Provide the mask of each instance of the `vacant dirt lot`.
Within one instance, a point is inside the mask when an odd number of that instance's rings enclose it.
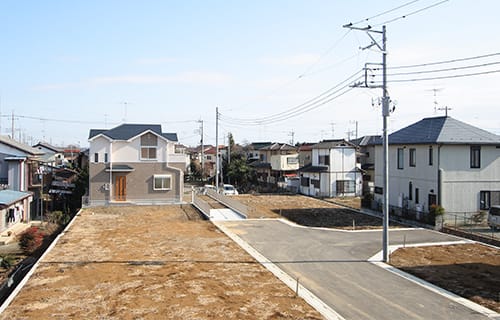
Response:
[[[250,207],[249,218],[275,218],[284,217],[296,223],[307,226],[316,227],[328,227],[344,229],[373,229],[382,227],[382,219],[359,213],[345,208],[336,204],[300,195],[253,195],[246,194],[232,197]],[[343,201],[352,204],[352,201],[345,200]],[[399,225],[391,223],[391,227]]]
[[[462,245],[438,246],[411,248],[401,248],[391,255],[390,260],[392,265],[398,268],[454,293],[496,311],[500,313],[500,249],[478,244],[464,244]]]
[[[390,258],[391,264],[407,272],[500,313],[500,252],[498,248],[490,247],[479,244],[465,244],[467,245],[438,246],[398,249]],[[276,195],[240,195],[235,198],[253,208],[252,212],[254,218],[265,217],[279,217],[279,211],[289,219],[303,225],[332,227],[348,229],[352,229],[352,220],[355,220],[356,228],[381,228],[382,223],[380,219],[367,216],[340,209],[339,206],[315,199],[298,195],[294,196]],[[345,198],[343,202],[352,206],[353,202]]]
[[[195,219],[196,215],[190,206],[165,206],[161,207],[130,207],[96,208],[84,210],[67,233],[41,263],[26,285],[0,318],[5,319],[215,319],[321,319],[320,314],[299,298],[295,298],[293,292],[248,255],[209,222]]]

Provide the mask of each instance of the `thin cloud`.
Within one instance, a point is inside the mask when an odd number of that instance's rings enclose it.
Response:
[[[136,64],[145,65],[152,65],[167,64],[177,62],[179,61],[179,59],[170,57],[161,57],[157,58],[141,58],[136,61],[138,63]]]
[[[215,72],[195,71],[189,71],[170,76],[154,75],[139,75],[135,74],[129,75],[107,76],[98,77],[86,79],[79,82],[57,83],[40,85],[33,87],[33,90],[40,91],[46,91],[61,90],[73,88],[92,87],[110,85],[130,84],[135,85],[170,84],[180,84],[195,85],[199,84],[208,85],[218,85],[230,83],[232,81],[232,77],[227,74]]]
[[[300,54],[288,56],[279,57],[265,58],[260,59],[260,62],[264,64],[277,65],[288,66],[292,66],[309,65],[314,63],[321,57],[317,54],[303,53],[305,54]]]

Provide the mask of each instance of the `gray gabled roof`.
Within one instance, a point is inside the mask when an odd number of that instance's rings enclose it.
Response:
[[[350,147],[356,148],[357,147],[353,144],[343,139],[333,139],[331,140],[324,140],[312,146],[313,149],[328,149],[345,146]]]
[[[500,144],[500,136],[494,134],[484,130],[465,123],[450,117],[441,117],[425,118],[418,122],[397,131],[389,135],[389,144]]]
[[[358,146],[362,147],[364,146],[380,144],[382,143],[382,137],[378,135],[367,135],[359,138],[348,141]]]
[[[38,149],[32,147],[23,143],[21,143],[13,139],[8,136],[0,136],[0,143],[2,143],[11,147],[19,150],[25,153],[30,156],[40,156],[46,153]]]
[[[139,135],[144,132],[149,131],[153,132],[162,137],[171,141],[176,142],[178,141],[177,134],[175,133],[162,133],[161,125],[153,124],[123,124],[119,126],[108,130],[104,129],[91,129],[89,133],[89,140],[98,135],[102,134],[114,140],[128,140]]]

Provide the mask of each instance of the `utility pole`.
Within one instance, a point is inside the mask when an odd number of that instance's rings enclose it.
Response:
[[[383,245],[383,262],[389,262],[389,254],[388,250],[389,236],[388,228],[389,222],[389,175],[388,138],[387,119],[390,114],[390,100],[387,89],[387,70],[386,29],[385,25],[382,26],[382,30],[372,30],[370,26],[362,28],[354,27],[352,23],[343,26],[344,28],[348,28],[354,30],[365,31],[372,41],[371,44],[361,49],[364,50],[376,46],[382,53],[382,64],[383,76],[382,87],[368,84],[368,75],[367,77],[368,68],[365,67],[365,83],[358,83],[354,84],[355,87],[376,88],[381,88],[383,92],[382,103],[383,133]],[[382,46],[376,41],[372,35],[372,33],[382,35]]]
[[[294,136],[295,132],[292,130],[289,134],[291,137],[291,141],[290,139],[291,143],[292,147],[294,144]]]
[[[228,169],[231,161],[231,133],[228,133],[228,147],[227,151],[228,155],[228,163],[227,167]],[[227,175],[227,180],[230,185],[230,182],[231,184],[229,175]]]
[[[216,107],[216,186],[217,192],[219,189],[219,171],[220,173],[219,164],[219,153],[218,134],[218,124],[219,116],[218,107]]]
[[[334,129],[335,123],[331,122],[330,125],[331,125],[332,139],[334,139]]]
[[[11,135],[12,139],[15,139],[15,134],[14,119],[14,110],[12,110],[11,123]]]
[[[200,139],[201,149],[201,176],[203,182],[204,176],[204,161],[205,163],[204,154],[204,131],[203,120],[199,120],[200,125],[201,141]]]

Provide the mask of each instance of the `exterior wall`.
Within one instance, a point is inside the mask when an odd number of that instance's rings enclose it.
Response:
[[[183,173],[186,169],[185,155],[175,154],[175,144],[161,138],[157,139],[156,159],[141,159],[141,135],[129,141],[112,141],[112,145],[106,137],[98,137],[91,141],[89,152],[90,159],[89,168],[89,178],[90,184],[89,193],[91,205],[106,204],[115,201],[115,192],[116,176],[126,176],[126,201],[137,203],[153,203],[181,201],[183,185]],[[172,190],[164,191],[153,190],[153,174],[167,174],[171,175]],[[116,165],[125,163],[135,169],[131,172],[113,172],[111,188],[109,187],[110,179],[110,173],[104,170],[109,163],[104,163],[104,156],[107,152],[109,161]],[[98,153],[99,163],[95,163],[94,154]]]
[[[182,184],[183,177],[181,171],[167,167],[165,163],[154,162],[156,163],[135,163],[131,166],[135,169],[131,172],[114,172],[112,176],[113,185],[110,189],[104,186],[110,182],[110,173],[105,171],[105,164],[91,164],[89,172],[91,205],[104,204],[115,201],[116,183],[117,177],[126,176],[126,202],[141,203],[152,203],[177,202],[181,200]],[[153,190],[153,174],[166,174],[171,175],[171,181],[172,189],[167,191],[163,190]],[[111,199],[109,196],[110,190],[112,193]]]
[[[300,151],[299,154],[299,167],[303,167],[307,165],[312,164],[312,150],[310,151]]]
[[[292,155],[275,155],[271,156],[271,164],[272,170],[283,171],[294,171],[299,169],[298,154],[294,154]]]
[[[500,191],[500,150],[494,146],[481,146],[481,168],[476,169],[470,168],[470,145],[432,145],[433,155],[433,164],[429,166],[428,154],[430,145],[389,145],[389,205],[401,207],[407,203],[409,209],[421,209],[425,211],[429,211],[428,195],[435,195],[437,199],[447,212],[477,212],[479,208],[479,191]],[[382,146],[376,146],[376,165],[375,186],[382,187],[383,154]],[[397,169],[397,148],[404,148],[404,169]],[[416,148],[416,167],[409,167],[409,148]],[[415,194],[415,188],[419,188],[419,203],[416,203]],[[412,183],[413,195],[409,195],[409,182]],[[382,195],[376,193],[376,199],[382,202]],[[439,185],[439,169],[441,169],[441,185]],[[441,189],[441,195],[437,194]]]

